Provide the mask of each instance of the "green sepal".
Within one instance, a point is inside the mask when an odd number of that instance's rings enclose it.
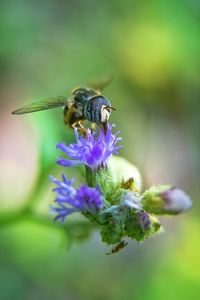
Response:
[[[119,182],[114,182],[109,169],[108,167],[104,168],[98,168],[100,169],[94,171],[87,167],[86,168],[86,181],[89,187],[96,187],[98,186],[103,194],[105,201],[104,205],[106,206],[104,207],[108,207],[111,205],[115,205],[120,203],[122,193],[125,191],[121,187],[121,183]]]
[[[166,210],[165,207],[165,203],[162,197],[162,193],[170,189],[172,187],[169,185],[161,185],[157,186],[153,186],[149,189],[145,191],[142,197],[141,202],[143,207],[145,211],[158,215],[174,214],[172,210],[172,212]]]

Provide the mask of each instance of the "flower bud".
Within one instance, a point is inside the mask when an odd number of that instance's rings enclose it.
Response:
[[[129,189],[135,192],[140,191],[142,186],[142,182],[141,175],[137,167],[129,162],[129,161],[119,156],[112,156],[110,160],[109,161],[108,165],[113,181],[118,182],[122,184],[122,188]],[[130,186],[127,185],[130,184]]]
[[[120,242],[123,235],[124,224],[125,212],[124,208],[119,206],[120,205],[114,205],[104,211],[100,217],[101,222],[102,224],[100,234],[101,232],[102,241],[108,244],[115,244]]]
[[[128,236],[138,241],[142,241],[154,234],[159,232],[161,230],[161,226],[159,222],[155,217],[150,215],[146,212],[141,210],[142,211],[137,211],[129,210],[129,212],[126,217],[125,222],[125,228],[124,228],[127,235]]]
[[[121,205],[124,205],[128,207],[136,210],[140,210],[141,208],[140,198],[134,193],[130,191],[126,191],[122,194],[121,199]]]
[[[156,186],[158,187],[153,187],[148,190],[143,194],[142,201],[142,205],[144,209],[148,212],[160,215],[164,214],[173,215],[178,214],[184,212],[190,208],[192,204],[191,201],[190,197],[183,191],[175,187],[167,186]]]

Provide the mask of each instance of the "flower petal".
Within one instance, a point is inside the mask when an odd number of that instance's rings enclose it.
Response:
[[[63,143],[57,144],[57,149],[62,151],[72,159],[58,158],[57,162],[58,164],[66,167],[70,167],[82,164],[84,164],[93,170],[96,170],[101,167],[105,167],[109,159],[113,154],[117,154],[119,149],[123,146],[119,145],[115,145],[122,139],[116,136],[119,134],[119,131],[113,135],[112,131],[113,125],[108,124],[106,134],[103,129],[104,128],[100,128],[98,132],[97,131],[93,132],[89,129],[87,129],[87,138],[78,135],[77,129],[75,129],[76,143],[68,145],[68,146]]]

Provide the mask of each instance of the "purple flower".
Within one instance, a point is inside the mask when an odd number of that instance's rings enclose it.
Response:
[[[52,190],[58,193],[58,194],[54,202],[58,205],[56,207],[52,207],[52,211],[57,213],[55,220],[61,219],[62,223],[64,221],[65,217],[75,212],[89,213],[94,214],[98,212],[103,206],[103,198],[98,188],[93,188],[86,186],[88,185],[83,185],[76,189],[71,186],[75,179],[68,180],[63,174],[62,179],[64,181],[59,181],[52,176],[50,176],[50,180],[58,186]]]
[[[180,213],[185,211],[188,210],[191,206],[192,205],[190,197],[183,191],[175,187],[173,187],[168,190],[161,193],[161,197],[163,198],[164,202],[164,206],[165,210],[169,212]]]
[[[190,197],[183,191],[175,187],[173,187],[166,185],[162,185],[158,186],[154,186],[149,189],[150,190],[145,191],[141,200],[143,209],[148,212],[151,213],[160,215],[164,214],[175,215],[173,214],[178,214],[184,212],[190,208],[192,204]]]
[[[101,127],[97,135],[97,132],[93,132],[89,129],[87,129],[88,138],[82,137],[84,136],[79,136],[77,131],[75,128],[76,143],[68,145],[68,146],[63,143],[57,145],[57,148],[63,151],[67,155],[72,159],[59,158],[57,161],[58,164],[64,166],[69,167],[83,164],[87,166],[93,170],[97,170],[98,168],[105,167],[109,159],[113,154],[117,154],[119,149],[123,146],[115,144],[122,139],[116,136],[120,133],[118,132],[114,134],[112,132],[112,125],[108,124],[107,132],[105,133]]]

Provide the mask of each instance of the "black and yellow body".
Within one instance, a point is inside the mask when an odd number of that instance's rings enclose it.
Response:
[[[71,128],[75,127],[77,123],[84,120],[83,115],[81,111],[82,110],[77,109],[74,104],[71,106],[66,105],[64,108],[64,123],[70,127]]]
[[[75,90],[73,94],[74,96],[74,100],[76,107],[82,111],[84,119],[94,123],[99,124],[107,122],[110,114],[111,110],[115,110],[111,107],[111,105],[110,101],[103,96],[98,92],[94,90],[90,89],[81,88],[76,90]]]
[[[94,88],[79,88],[75,90],[72,94],[71,100],[64,96],[60,96],[33,103],[25,106],[12,112],[12,114],[18,115],[59,107],[64,107],[64,123],[71,128],[77,127],[85,136],[87,132],[82,123],[85,120],[89,121],[96,124],[101,125],[106,129],[108,121],[111,111],[115,109],[111,107],[111,103],[105,97],[100,94],[100,90],[104,87],[110,82],[110,78],[107,78],[107,80],[100,81],[98,86],[98,81],[93,84]]]

